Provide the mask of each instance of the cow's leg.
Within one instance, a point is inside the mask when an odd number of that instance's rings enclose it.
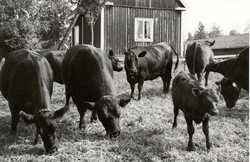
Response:
[[[174,120],[172,128],[176,128],[177,126],[177,117],[179,112],[179,108],[174,104]]]
[[[202,79],[202,74],[201,73],[197,73],[197,77],[199,82],[201,83]]]
[[[138,83],[138,100],[142,99],[141,98],[141,93],[143,86],[144,81],[142,80],[141,79]]]
[[[83,104],[80,106],[77,105],[77,108],[80,115],[79,124],[79,129],[82,130],[80,129],[85,130],[86,126],[85,119],[84,121],[85,112],[86,114],[88,104]]]
[[[166,93],[164,94],[168,93],[170,85],[171,78],[172,78],[171,74],[172,70],[172,63],[173,65],[172,61],[169,61],[167,65],[164,73],[161,77],[163,82],[163,93]]]
[[[11,125],[11,129],[10,133],[13,135],[16,135],[17,128],[17,124],[18,124],[20,118],[19,114],[17,110],[17,107],[11,104],[9,104],[10,109],[11,113],[11,120],[12,118]]]
[[[133,96],[134,94],[135,84],[134,83],[130,83],[131,90],[130,97],[133,98],[135,97]]]
[[[202,124],[202,128],[206,138],[206,143],[207,151],[209,151],[211,147],[211,144],[209,138],[209,117],[207,116],[204,120]]]
[[[161,77],[163,84],[163,92],[165,95],[168,91],[167,88],[166,77],[165,76],[161,76]]]
[[[91,122],[96,122],[97,120],[97,114],[96,110],[93,110],[92,113],[91,118]]]
[[[34,138],[33,145],[36,145],[38,143],[39,135],[39,131],[37,127],[36,127],[35,140]]]
[[[190,151],[194,151],[195,149],[194,145],[193,144],[192,138],[194,133],[194,129],[193,122],[190,118],[185,116],[186,121],[187,125],[188,135],[189,133],[189,138],[187,150]]]

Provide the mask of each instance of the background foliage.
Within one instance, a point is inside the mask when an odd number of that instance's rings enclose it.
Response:
[[[15,37],[15,42],[19,42],[19,46],[25,45],[30,48],[39,48],[43,47],[46,48],[50,48],[56,45],[59,41],[63,35],[63,33],[66,28],[69,21],[67,18],[71,11],[74,3],[69,0],[21,0],[0,0],[0,39],[3,40]]]

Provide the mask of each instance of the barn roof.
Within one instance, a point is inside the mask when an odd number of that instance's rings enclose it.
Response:
[[[217,49],[224,49],[241,48],[248,47],[249,45],[249,33],[244,33],[246,34],[242,34],[230,36],[222,36],[214,38],[204,39],[196,40],[194,41],[202,42],[206,41],[207,40],[215,40],[215,44],[212,47],[212,49],[216,50]],[[190,41],[186,43],[193,42],[193,41]]]

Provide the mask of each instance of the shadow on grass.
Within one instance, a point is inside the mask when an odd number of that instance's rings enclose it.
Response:
[[[27,150],[25,146],[23,149],[23,144],[26,145],[24,142],[25,140],[32,141],[34,137],[33,136],[34,132],[32,132],[33,126],[26,126],[21,120],[18,124],[17,130],[17,134],[16,135],[12,135],[10,134],[11,116],[9,115],[5,115],[7,116],[1,116],[0,121],[0,146],[1,144],[0,151],[0,155],[8,156],[9,155],[31,154],[41,155],[44,151],[43,152],[43,148],[33,147],[28,147],[28,149]],[[30,144],[26,144],[29,145],[31,145],[31,141]]]
[[[166,139],[165,136],[164,130],[162,129],[154,128],[156,129],[141,129],[134,132],[128,131],[130,132],[123,132],[117,140],[119,140],[119,146],[111,147],[109,151],[119,155],[122,155],[127,160],[131,160],[131,161],[135,160],[137,161],[138,159],[142,161],[151,161],[153,160],[149,157],[160,157],[162,161],[164,158],[164,160],[168,159],[166,153],[170,152],[172,149],[176,149],[184,151],[186,151],[186,147],[185,149],[186,144],[180,141],[170,140]]]

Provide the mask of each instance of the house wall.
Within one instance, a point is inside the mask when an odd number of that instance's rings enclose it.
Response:
[[[79,25],[79,44],[90,44],[91,42],[91,31],[90,27],[87,23],[87,21],[86,19],[82,14],[78,19],[76,23],[75,22],[75,26]],[[98,18],[94,27],[94,46],[100,48],[100,18]],[[76,45],[74,39],[74,29],[73,27],[72,34],[73,37],[72,41],[73,45]]]
[[[113,49],[115,53],[119,54],[123,53],[124,49],[130,48],[134,46],[138,46],[149,45],[153,43],[156,43],[164,41],[171,42],[174,47],[178,53],[180,53],[181,47],[181,11],[177,11],[172,9],[171,10],[139,8],[138,7],[116,6],[106,6],[104,13],[104,45],[105,49]],[[152,43],[144,42],[134,42],[134,27],[135,17],[150,18],[154,18],[154,39]]]

